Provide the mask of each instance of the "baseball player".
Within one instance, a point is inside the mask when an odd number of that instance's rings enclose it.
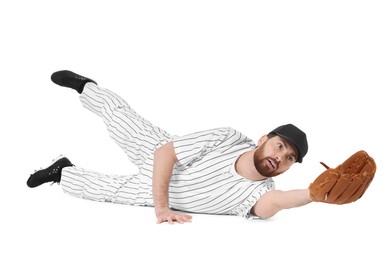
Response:
[[[48,182],[59,182],[65,193],[82,198],[97,201],[155,207],[157,222],[179,223],[192,222],[191,212],[209,214],[234,215],[245,217],[269,218],[281,210],[305,205],[313,201],[325,201],[323,196],[327,196],[329,192],[313,194],[311,188],[286,191],[275,190],[273,177],[285,172],[296,162],[301,163],[308,150],[307,135],[293,124],[282,125],[263,136],[256,143],[238,131],[229,127],[212,129],[193,133],[181,137],[170,134],[138,115],[121,97],[109,90],[102,88],[93,80],[63,69],[52,74],[51,80],[58,85],[76,90],[83,106],[102,118],[112,139],[121,147],[131,161],[138,167],[138,171],[131,175],[120,176],[104,174],[75,166],[67,157],[61,156],[53,160],[52,164],[30,175],[26,185],[32,188]]]

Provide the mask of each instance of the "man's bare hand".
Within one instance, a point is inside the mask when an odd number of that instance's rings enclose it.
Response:
[[[168,208],[165,208],[161,209],[157,209],[155,210],[157,219],[157,224],[164,223],[162,222],[167,222],[170,224],[174,224],[174,222],[178,222],[178,223],[182,224],[186,222],[191,222],[192,220],[192,216],[187,214],[180,213],[172,210]]]

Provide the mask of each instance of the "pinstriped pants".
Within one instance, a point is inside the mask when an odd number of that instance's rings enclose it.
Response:
[[[165,131],[155,126],[137,114],[121,97],[109,90],[100,87],[93,83],[87,83],[80,97],[80,100],[83,106],[102,118],[107,127],[110,137],[121,147],[131,161],[137,166],[140,171],[142,170],[146,161],[153,157],[153,153],[158,146],[172,139],[172,136]],[[134,205],[153,206],[153,200],[150,182],[147,184],[140,181],[139,173],[132,175],[108,175],[93,171],[73,166],[74,167],[66,167],[62,169],[61,185],[65,193],[78,197],[98,201],[102,201]]]

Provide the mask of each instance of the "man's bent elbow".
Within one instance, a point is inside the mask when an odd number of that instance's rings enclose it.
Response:
[[[260,198],[253,207],[252,209],[252,213],[258,217],[262,219],[268,219],[272,217],[282,209],[275,201],[272,197],[276,195],[279,191],[275,190],[266,193],[261,197]]]
[[[252,214],[260,218],[261,219],[266,220],[271,218],[276,215],[276,213],[279,211],[270,211],[264,210],[266,211],[259,211],[261,210],[256,211],[254,210]]]

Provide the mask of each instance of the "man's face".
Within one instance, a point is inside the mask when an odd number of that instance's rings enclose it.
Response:
[[[273,177],[278,175],[286,171],[296,162],[297,154],[296,148],[292,144],[286,140],[278,136],[274,136],[265,140],[256,150],[254,154],[254,163],[257,170],[260,174],[266,177]]]

